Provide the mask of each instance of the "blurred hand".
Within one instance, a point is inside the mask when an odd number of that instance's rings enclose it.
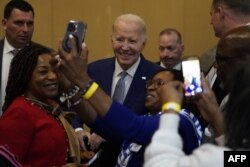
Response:
[[[203,90],[203,92],[196,94],[194,99],[197,106],[204,120],[210,123],[214,116],[215,116],[219,113],[221,113],[220,110],[219,106],[217,102],[216,97],[212,89],[210,88],[203,75],[202,75],[201,79],[201,83]]]
[[[94,133],[92,133],[90,138],[89,143],[91,150],[97,150],[100,146],[105,140],[106,139],[104,139],[100,136]]]
[[[203,92],[196,94],[194,99],[197,106],[201,115],[205,121],[209,123],[213,128],[213,129],[215,132],[216,136],[218,136],[222,134],[223,132],[223,116],[216,99],[216,97],[213,91],[209,86],[204,77],[204,75],[202,75],[201,80],[201,84],[203,88]]]
[[[64,92],[68,92],[68,90],[72,87],[72,83],[64,76],[64,74],[59,71],[57,71],[58,81],[59,79],[60,89]]]
[[[70,37],[71,50],[70,53],[66,52],[63,48],[62,45],[62,41],[60,41],[59,49],[59,53],[60,57],[56,57],[56,55],[51,62],[51,64],[65,75],[70,81],[79,86],[84,85],[89,79],[87,72],[87,66],[88,50],[85,44],[83,44],[80,56],[79,55],[78,51],[77,53],[76,43],[75,39],[72,37]]]
[[[81,151],[81,160],[83,163],[87,163],[89,160],[95,156],[95,152],[91,151]]]
[[[77,131],[76,134],[79,141],[80,146],[82,150],[87,151],[86,144],[85,146],[84,139],[86,139],[87,137],[88,141],[89,141],[91,137],[91,134],[87,131],[83,129],[84,130]]]

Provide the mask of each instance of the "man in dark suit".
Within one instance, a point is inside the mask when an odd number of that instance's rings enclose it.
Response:
[[[224,36],[227,32],[235,28],[246,25],[250,25],[250,0],[239,1],[237,0],[213,0],[210,11],[212,28],[213,26],[215,36],[220,38]],[[210,86],[213,90],[216,96],[218,104],[220,104],[221,109],[223,110],[224,105],[227,101],[227,93],[224,89],[219,77],[217,77],[217,71],[218,65],[216,59],[217,50],[215,46],[215,48],[210,50],[206,53],[201,56],[201,67],[204,67],[203,70],[206,75],[206,78]],[[213,142],[214,139],[213,132],[206,128],[205,132],[206,132],[203,138],[205,142]],[[209,59],[214,61],[207,61],[209,55]]]
[[[182,41],[182,37],[179,31],[175,29],[171,28],[166,28],[159,33],[159,46],[158,51],[159,49],[159,54],[160,62],[156,63],[159,64],[161,67],[166,68],[180,70],[181,70],[181,58],[184,51],[184,45]]]
[[[241,1],[235,0],[213,0],[212,3],[210,11],[211,19],[211,24],[213,28],[214,32],[214,35],[219,38],[221,38],[224,34],[233,29],[248,24],[250,24],[250,5],[249,7],[250,1],[248,0]],[[216,53],[216,46],[207,51],[201,55],[200,60],[201,58],[201,66],[204,73],[207,74],[213,65],[214,65]]]
[[[113,25],[113,32],[111,37],[112,45],[115,56],[111,58],[100,60],[89,64],[88,68],[88,72],[91,78],[95,80],[106,93],[112,97],[113,97],[115,90],[116,85],[121,76],[121,74],[124,70],[126,72],[125,81],[125,97],[122,103],[136,113],[141,115],[149,112],[145,107],[146,91],[146,80],[152,76],[157,71],[161,69],[161,67],[147,60],[143,57],[142,52],[145,46],[146,42],[146,27],[144,21],[139,17],[135,15],[131,14],[125,14],[118,17],[115,21]],[[105,140],[99,137],[93,133],[90,139],[90,143],[92,143],[92,148],[97,148],[102,142],[102,147],[103,153],[99,163],[102,166],[115,166],[117,159],[118,154],[120,150],[120,143],[116,143],[104,142]],[[80,138],[85,136],[84,131],[77,131]],[[82,127],[82,124],[79,125]]]
[[[248,0],[244,1],[230,0],[224,1],[226,0],[213,0],[211,7],[210,13],[211,17],[211,23],[214,30],[214,32],[215,36],[220,38],[226,33],[230,30],[231,30],[237,27],[243,26],[247,24],[250,24],[250,1]],[[218,103],[220,104],[223,99],[226,93],[222,91],[220,82],[218,78],[217,77],[216,70],[214,66],[215,62],[216,51],[216,47],[201,55],[203,56],[200,57],[201,61],[201,66],[203,71],[206,75],[206,78],[213,89],[215,92],[217,99]]]
[[[4,102],[5,93],[5,89],[7,82],[9,70],[10,63],[13,57],[17,52],[17,51],[21,49],[25,46],[31,43],[31,39],[33,34],[34,28],[34,11],[32,7],[28,2],[24,1],[9,1],[11,2],[7,3],[4,9],[4,17],[2,20],[2,25],[5,32],[5,37],[1,40],[0,41],[0,67],[1,91],[0,104],[1,102],[0,111],[0,116],[2,112],[2,106]]]

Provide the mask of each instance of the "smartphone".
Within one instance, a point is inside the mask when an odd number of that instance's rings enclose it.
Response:
[[[88,166],[93,166],[91,165],[96,166],[96,164],[94,164],[99,162],[97,161],[101,161],[100,160],[101,155],[102,157],[103,151],[104,150],[100,149],[87,163]]]
[[[201,83],[201,82],[200,63],[198,57],[189,57],[182,60],[182,71],[184,79],[185,91],[185,96],[194,96],[196,93],[201,92],[202,92]]]
[[[69,35],[72,34],[76,41],[77,47],[77,51],[80,52],[81,46],[84,41],[86,31],[87,27],[87,25],[86,23],[82,21],[78,21],[70,20],[68,23],[66,30],[66,32],[63,41],[63,47],[65,51],[70,52],[71,48],[70,44]]]

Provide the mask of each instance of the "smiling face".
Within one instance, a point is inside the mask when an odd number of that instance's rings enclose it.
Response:
[[[123,70],[127,70],[129,68],[137,61],[145,46],[146,40],[143,34],[142,26],[138,23],[137,22],[120,20],[115,23],[113,29],[112,40],[112,44],[113,50],[119,64],[122,68]]]
[[[27,97],[34,98],[41,101],[46,101],[46,99],[53,98],[57,95],[58,91],[58,80],[56,75],[51,65],[50,66],[50,61],[52,57],[50,54],[43,54],[38,57],[37,64],[32,74],[32,76],[27,89],[26,93],[25,93]]]
[[[160,99],[156,92],[157,88],[166,83],[173,80],[174,78],[174,74],[169,71],[162,71],[158,73],[152,78],[152,80],[147,81],[147,95],[145,105],[150,111],[152,113],[156,113],[160,111],[161,111],[161,104]]]

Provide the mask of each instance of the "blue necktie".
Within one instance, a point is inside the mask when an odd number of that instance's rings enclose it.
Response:
[[[122,104],[124,100],[125,96],[125,78],[127,74],[128,73],[124,71],[120,73],[120,78],[117,83],[115,89],[113,96],[113,99]]]

